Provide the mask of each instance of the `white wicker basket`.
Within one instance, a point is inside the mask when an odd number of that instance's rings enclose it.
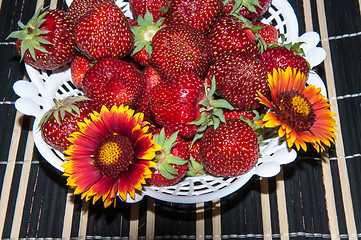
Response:
[[[137,195],[134,200],[128,197],[127,202],[135,202],[139,201],[146,195],[161,200],[178,203],[193,203],[211,201],[228,195],[245,185],[254,174],[263,177],[271,177],[277,175],[280,170],[280,165],[289,163],[295,160],[297,155],[295,151],[287,148],[286,143],[280,143],[278,138],[269,140],[269,144],[265,147],[261,148],[262,157],[251,171],[241,176],[237,177],[227,178],[215,177],[208,175],[197,177],[188,177],[178,184],[170,187],[163,187],[145,186],[143,191]],[[43,114],[53,106],[53,97],[59,100],[71,95],[79,95],[83,93],[75,88],[71,80],[69,66],[53,71],[49,74],[45,71],[39,71],[28,65],[24,65],[31,81],[19,80],[12,86],[15,92],[20,98],[16,100],[15,106],[18,111],[26,115],[30,115],[35,117],[33,128],[34,130],[34,142],[39,151],[42,155],[52,166],[60,171],[64,171],[61,166],[65,160],[62,154],[49,147],[43,140],[40,132],[37,126]],[[302,41],[306,43],[301,46],[305,49],[306,57],[312,67],[317,65],[323,61],[326,55],[324,49],[316,47],[320,39],[318,34],[314,32],[310,32],[298,37],[298,24],[296,16],[290,4],[285,0],[273,0],[272,5],[261,21],[273,24],[279,32],[285,35],[286,41],[291,42]],[[315,85],[322,88],[322,93],[326,96],[326,91],[323,83],[319,76],[315,73],[311,71],[310,75],[309,84]],[[117,1],[118,6],[124,6],[125,15],[130,18],[132,17],[127,2]],[[68,5],[71,0],[67,1]]]

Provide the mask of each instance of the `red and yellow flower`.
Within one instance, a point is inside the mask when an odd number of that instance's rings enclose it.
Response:
[[[267,99],[264,95],[258,92],[260,102],[272,110],[266,114],[262,120],[255,122],[269,128],[278,128],[278,133],[279,137],[285,136],[289,148],[295,145],[298,150],[301,148],[306,151],[307,147],[306,143],[311,143],[317,151],[323,151],[326,147],[323,145],[329,146],[334,141],[336,129],[336,124],[333,118],[335,115],[330,109],[330,105],[327,99],[320,93],[321,88],[316,88],[312,85],[306,86],[306,76],[295,69],[287,68],[285,71],[281,69],[274,70],[272,74],[268,74],[268,80],[271,93],[271,100]]]
[[[161,149],[159,145],[155,144],[151,134],[148,131],[147,122],[143,121],[143,113],[138,113],[134,114],[134,110],[130,109],[126,106],[121,105],[120,107],[114,106],[109,111],[104,105],[100,112],[94,112],[90,115],[90,119],[86,119],[84,123],[79,123],[80,129],[78,132],[74,132],[69,140],[72,144],[66,151],[68,161],[63,164],[64,170],[64,175],[67,176],[67,184],[75,189],[75,194],[79,194],[88,201],[92,196],[94,204],[101,196],[105,207],[108,207],[115,199],[119,195],[121,199],[126,200],[128,195],[134,199],[136,190],[142,190],[142,185],[146,183],[146,179],[151,177],[152,171],[149,169],[156,164],[152,159],[156,156],[155,152]]]

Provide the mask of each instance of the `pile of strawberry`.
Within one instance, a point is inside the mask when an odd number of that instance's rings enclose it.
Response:
[[[292,67],[308,75],[309,69],[307,62],[299,53],[299,44],[285,45],[278,43],[279,36],[275,27],[257,21],[268,9],[272,0],[129,0],[129,6],[134,19],[127,19],[113,0],[73,0],[66,12],[54,9],[43,9],[38,11],[27,25],[20,24],[21,30],[12,33],[9,37],[18,38],[16,46],[23,60],[37,69],[54,70],[71,62],[71,76],[76,87],[83,91],[84,96],[68,98],[60,102],[55,101],[55,107],[44,116],[41,122],[41,130],[44,141],[54,148],[62,152],[71,144],[66,138],[79,128],[77,123],[83,121],[93,111],[99,111],[102,104],[110,109],[114,105],[127,105],[143,114],[151,126],[155,141],[163,147],[156,159],[157,163],[149,183],[156,186],[166,186],[175,184],[187,174],[191,176],[207,173],[217,176],[229,177],[244,174],[252,168],[259,158],[260,135],[252,120],[266,111],[257,100],[257,91],[266,96],[270,95],[266,74],[274,69]]]

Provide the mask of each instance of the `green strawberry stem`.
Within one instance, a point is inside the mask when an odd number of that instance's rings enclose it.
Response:
[[[259,2],[259,0],[234,0],[235,3],[233,7],[232,13],[234,13],[238,14],[243,6],[249,10],[250,12],[257,13],[256,8],[254,7],[262,8]],[[225,5],[233,0],[224,0],[223,3]]]
[[[167,179],[173,179],[178,175],[178,171],[172,166],[170,164],[178,165],[182,165],[189,162],[181,158],[177,157],[172,154],[171,153],[172,148],[177,144],[176,140],[177,140],[178,131],[174,133],[168,138],[166,139],[165,135],[165,131],[163,127],[159,134],[155,134],[153,137],[155,143],[162,147],[163,148],[159,151],[158,151],[156,156],[154,160],[157,163],[156,168],[158,168],[161,175]]]
[[[160,30],[165,19],[164,18],[160,18],[155,24],[154,21],[153,16],[147,9],[144,18],[140,15],[138,16],[137,21],[139,26],[132,26],[131,29],[134,35],[134,43],[135,47],[133,51],[133,55],[134,54],[140,51],[145,47],[146,51],[149,55],[150,56],[152,52],[152,44],[151,44],[153,36],[157,33],[156,32]]]
[[[272,48],[273,47],[277,47],[281,46],[284,47],[289,50],[293,50],[296,53],[303,57],[305,57],[305,54],[303,48],[300,46],[306,42],[298,42],[294,43],[288,42],[290,43],[285,43],[285,36],[284,34],[280,34],[281,42],[280,44],[271,44],[266,47],[268,47]],[[306,58],[304,58],[307,64],[311,71],[311,67],[309,63]]]
[[[60,101],[54,98],[53,100],[55,105],[54,107],[53,107],[44,114],[39,122],[38,127],[40,127],[43,123],[47,122],[50,117],[53,115],[59,125],[61,125],[61,120],[63,120],[65,116],[66,112],[67,112],[75,116],[79,116],[80,115],[80,111],[78,107],[74,105],[74,103],[87,100],[91,100],[90,99],[84,96],[70,96]]]
[[[35,50],[45,53],[49,52],[40,44],[45,44],[52,45],[52,43],[48,41],[41,36],[49,33],[49,31],[40,29],[41,25],[46,21],[45,16],[47,15],[46,8],[39,8],[34,15],[25,26],[21,21],[18,21],[18,26],[22,29],[17,31],[12,32],[7,38],[15,38],[21,40],[21,60],[23,59],[24,55],[27,50],[29,51],[31,57],[36,60]]]
[[[200,110],[201,114],[199,118],[189,123],[190,124],[199,126],[193,139],[192,146],[194,142],[202,137],[205,131],[209,126],[213,126],[216,130],[221,122],[225,122],[224,114],[222,109],[234,110],[234,108],[229,102],[224,99],[216,99],[214,98],[216,87],[216,83],[214,76],[211,80],[211,84],[210,88],[205,80],[205,98],[198,103],[202,106]]]
[[[207,173],[207,171],[204,166],[202,162],[203,161],[197,162],[191,155],[190,160],[190,162],[188,166],[188,170],[186,174],[188,176],[192,177],[199,176],[203,175]]]

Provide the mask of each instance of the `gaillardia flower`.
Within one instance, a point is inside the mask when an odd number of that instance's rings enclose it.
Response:
[[[114,201],[118,194],[125,201],[128,193],[134,200],[136,190],[142,190],[142,184],[146,183],[145,179],[150,178],[152,173],[150,169],[156,164],[152,159],[156,156],[155,152],[161,150],[160,146],[154,143],[152,136],[148,131],[147,122],[143,121],[143,113],[134,114],[134,110],[130,109],[126,106],[121,105],[120,107],[114,106],[109,111],[104,105],[99,113],[94,111],[84,123],[79,123],[80,130],[72,134],[69,140],[72,144],[65,152],[67,160],[62,166],[64,169],[64,176],[67,176],[67,184],[75,188],[74,193],[79,194],[88,201],[92,196],[94,204],[101,196],[106,208]]]
[[[306,143],[311,143],[318,152],[325,149],[324,145],[329,146],[334,141],[336,129],[336,124],[333,118],[336,115],[329,109],[330,104],[320,92],[322,88],[316,88],[312,85],[306,86],[306,79],[305,75],[295,69],[287,68],[285,71],[281,69],[274,70],[272,74],[268,74],[268,80],[271,93],[271,101],[258,92],[260,102],[271,109],[261,121],[255,122],[269,128],[275,128],[279,127],[278,132],[279,137],[285,136],[287,141],[288,147],[296,146],[297,150],[301,148],[306,151],[307,149]]]

